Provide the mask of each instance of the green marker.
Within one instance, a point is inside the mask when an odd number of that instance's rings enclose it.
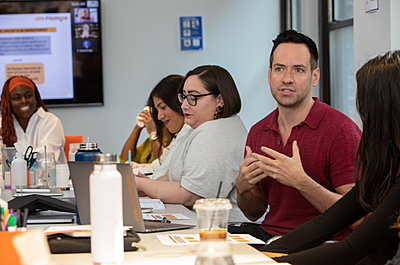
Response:
[[[16,224],[16,218],[14,214],[10,214],[8,221],[8,232],[15,232],[17,227]]]

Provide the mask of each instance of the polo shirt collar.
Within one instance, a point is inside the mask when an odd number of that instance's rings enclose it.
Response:
[[[307,124],[310,128],[315,129],[316,129],[318,125],[322,119],[325,113],[325,108],[324,103],[320,102],[319,98],[313,97],[314,101],[315,101],[311,109],[304,122],[301,122],[300,125],[304,124],[303,123]]]
[[[307,124],[311,129],[316,129],[321,120],[324,115],[325,111],[324,103],[320,102],[319,98],[313,97],[314,101],[315,101],[309,113],[304,121],[300,122],[297,126],[302,126],[300,125]],[[279,128],[278,124],[277,119],[279,112],[277,107],[270,115],[270,119],[266,119],[263,126],[265,129],[263,130],[274,130],[278,132],[279,132]]]

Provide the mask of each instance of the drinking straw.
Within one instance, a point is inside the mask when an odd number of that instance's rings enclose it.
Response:
[[[129,149],[128,154],[129,165],[131,165],[131,149],[130,151]]]
[[[219,198],[222,185],[222,181],[220,181],[219,186],[217,193],[216,199],[217,198]]]
[[[44,174],[45,178],[45,181],[48,183],[44,186],[49,186],[48,180],[47,169],[47,157],[46,144],[44,147],[44,152],[45,156],[44,163],[45,167],[44,165],[45,170]]]
[[[215,210],[214,208],[212,215],[212,217],[210,223],[209,231],[211,231],[213,222],[214,220]],[[217,199],[219,198],[222,185],[222,181],[220,181],[219,186],[217,193],[216,199],[217,197]],[[215,201],[215,205],[217,204]]]

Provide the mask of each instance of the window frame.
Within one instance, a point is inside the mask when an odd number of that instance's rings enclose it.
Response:
[[[319,66],[321,73],[319,84],[319,99],[331,106],[331,96],[330,55],[329,50],[330,52],[329,37],[331,31],[351,26],[353,26],[353,18],[341,21],[335,21],[334,6],[334,0],[320,0],[318,3],[318,30]],[[293,28],[292,21],[293,14],[292,13],[292,0],[280,0],[281,13],[281,17],[280,21],[281,25],[281,31]],[[329,15],[329,1],[332,8]],[[333,22],[328,21],[330,14]]]
[[[351,26],[353,26],[353,18],[341,21],[335,21],[334,18],[335,17],[334,10],[334,0],[320,0],[319,3],[319,30],[318,28],[319,36],[319,53],[320,57],[319,64],[322,74],[320,78],[320,86],[319,90],[320,100],[331,106],[331,92],[330,59],[330,44],[329,46],[330,40],[329,36],[331,31]],[[331,1],[332,9],[331,13],[332,21],[333,22],[329,22],[329,2],[327,1]]]

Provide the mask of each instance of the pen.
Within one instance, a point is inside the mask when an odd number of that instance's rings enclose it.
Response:
[[[7,209],[4,211],[3,222],[3,229],[7,228],[6,227],[6,226],[8,219],[9,213],[9,209]]]
[[[153,208],[149,208],[145,207],[146,208],[141,208],[143,214],[144,213],[152,213],[153,212]]]
[[[17,219],[17,229],[21,227],[22,223],[21,214],[21,210],[19,209],[17,209],[17,217],[16,215]]]
[[[149,172],[144,173],[140,172],[137,174],[133,174],[137,177],[141,177],[139,175],[141,174],[147,176],[153,175],[153,173]]]
[[[166,223],[170,223],[172,222],[165,217],[164,216],[162,220],[155,219],[149,220],[146,221],[157,222]]]
[[[21,230],[23,231],[27,230],[26,229],[28,214],[29,209],[28,208],[24,208],[24,209],[23,217],[22,226]]]

